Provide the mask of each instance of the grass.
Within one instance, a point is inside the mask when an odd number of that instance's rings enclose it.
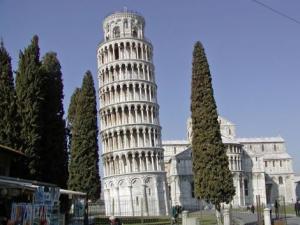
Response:
[[[207,215],[202,215],[202,217],[200,217],[200,224],[203,225],[215,225],[217,224],[217,220],[215,215],[211,214]]]
[[[143,217],[145,218],[139,217],[119,217],[121,221],[124,225],[136,225],[140,224],[147,225],[168,225],[171,223],[170,218],[165,216],[160,216],[162,217]],[[105,225],[109,224],[109,222],[108,217],[98,217],[94,219],[94,224],[97,225]]]
[[[197,217],[200,222],[201,225],[216,225],[217,223],[216,215],[215,215],[214,211],[212,212],[198,212],[192,213],[188,216],[191,217]]]
[[[286,214],[288,214],[297,215],[295,214],[294,205],[290,204],[288,205],[286,205]],[[284,213],[283,211],[282,213]]]

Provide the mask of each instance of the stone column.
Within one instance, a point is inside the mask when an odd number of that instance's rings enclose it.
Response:
[[[158,146],[157,145],[157,141],[156,134],[157,136],[157,132],[154,128],[153,136],[154,142],[154,147]]]
[[[110,203],[108,193],[108,191],[105,187],[104,192],[104,201],[106,202],[105,207],[105,211],[107,214],[108,215],[111,213],[109,212],[110,206],[109,208]]]
[[[144,60],[145,59],[144,54],[144,44],[142,44],[141,47],[141,59]]]
[[[149,119],[150,121],[149,116],[149,106],[147,106],[146,109],[146,119],[147,117],[146,122],[149,123],[150,122]]]
[[[138,87],[139,87],[139,100],[144,100],[142,97],[142,86],[140,83]]]
[[[188,211],[183,211],[182,214],[182,225],[189,225],[188,222]]]
[[[109,173],[108,168],[108,163],[105,157],[103,160],[105,170],[104,171],[105,176],[108,176],[108,171]]]
[[[121,106],[120,119],[120,123],[121,125],[125,123],[124,118],[125,120],[124,106]]]
[[[230,212],[228,208],[225,208],[223,212],[224,225],[231,225],[230,216]]]
[[[149,166],[149,157],[147,153],[145,154],[146,164],[146,169],[144,170],[149,171],[150,171]]]
[[[130,133],[130,148],[131,148],[135,147],[133,145],[133,131],[131,128]]]
[[[133,50],[132,43],[130,43],[130,54],[129,55],[132,60],[133,57]]]
[[[144,115],[143,106],[140,107],[141,113],[141,121],[143,124],[145,120],[144,119]]]
[[[152,87],[151,89],[151,85],[149,88],[149,99],[150,97],[149,101],[152,101],[152,96],[153,98],[151,91]]]
[[[119,191],[119,187],[115,187],[115,194],[116,198],[115,205],[115,213],[116,215],[120,215],[120,206]]]
[[[154,160],[154,155],[155,154],[151,153],[150,158],[151,159],[152,171],[155,171]]]
[[[120,131],[117,131],[117,142],[116,140],[117,144],[116,142],[117,149],[121,149],[121,144],[120,135]]]
[[[150,109],[151,117],[151,123],[154,123],[153,112],[154,114],[154,108],[151,107]]]
[[[154,153],[153,156],[153,167],[154,169],[152,170],[157,171],[158,170],[157,165],[156,155]]]
[[[159,163],[159,155],[157,152],[156,157],[156,166],[158,172],[160,170]]]
[[[137,78],[140,78],[141,77],[141,73],[139,65],[137,65]]]
[[[139,155],[139,172],[141,172],[143,168],[142,167],[142,156],[140,152]]]
[[[137,147],[140,147],[140,137],[139,133],[140,133],[139,129],[136,130],[137,140]]]
[[[125,154],[126,166],[126,168],[124,163],[125,171],[126,173],[130,173],[131,172],[130,169],[130,163],[129,158],[127,154]]]
[[[116,148],[116,139],[114,133],[112,135],[112,149],[115,150]]]
[[[113,43],[112,48],[112,61],[115,60],[115,53],[114,49],[115,47]]]
[[[145,216],[148,216],[149,214],[148,203],[146,190],[146,186],[147,185],[143,184],[143,195],[144,207],[143,211]]]
[[[130,209],[130,214],[128,214],[134,216],[133,200],[132,193],[132,186],[128,186],[129,194]]]
[[[264,225],[271,225],[271,224],[270,209],[269,208],[265,208],[264,211]]]
[[[147,130],[143,129],[143,147],[147,146],[146,145],[146,131]]]
[[[124,140],[124,142],[125,148],[129,148],[128,138],[127,137],[126,130],[123,130]]]
[[[148,131],[148,137],[149,139],[148,146],[151,147],[151,132],[149,128]]]
[[[136,100],[136,93],[135,86],[134,82],[132,86],[133,88],[133,99],[131,100]]]
[[[155,191],[154,195],[157,196],[153,199],[155,199],[155,201],[154,205],[156,205],[156,214],[157,216],[160,215],[160,204],[159,199],[161,199],[159,196],[159,191],[158,189],[159,187],[157,183],[158,183],[157,180],[157,178],[154,178],[154,193]]]
[[[132,162],[133,168],[133,172],[136,172],[137,170],[137,169],[136,165],[137,167],[136,162],[135,155],[132,155]]]
[[[234,170],[237,170],[237,164],[236,155],[234,158]]]

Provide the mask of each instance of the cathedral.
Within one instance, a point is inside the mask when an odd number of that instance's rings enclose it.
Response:
[[[190,139],[192,134],[191,120],[188,124],[188,139],[183,141],[162,141],[159,117],[159,108],[153,61],[153,47],[151,43],[145,36],[145,21],[141,14],[125,10],[108,15],[103,22],[103,40],[99,43],[97,51],[99,94],[100,109],[99,110],[101,143],[102,147],[103,181],[102,180],[106,215],[131,216],[154,215],[168,215],[171,206],[179,205],[187,209],[192,209],[199,206],[200,201],[194,197]],[[292,159],[286,151],[284,140],[280,137],[254,138],[236,138],[235,125],[220,116],[219,120],[223,142],[226,146],[230,169],[233,173],[236,194],[232,202],[233,206],[243,206],[255,203],[257,195],[264,204],[272,203],[280,196],[284,196],[287,202],[295,202],[294,176],[292,165]]]
[[[218,117],[222,138],[222,140],[225,145],[229,163],[229,167],[233,175],[234,184],[236,193],[231,204],[235,207],[241,207],[255,204],[259,195],[260,202],[264,204],[274,204],[275,200],[283,197],[286,203],[290,203],[295,202],[296,198],[295,193],[295,183],[291,157],[287,152],[283,137],[240,138],[236,136],[236,129],[233,123],[221,117]],[[194,195],[193,187],[192,160],[191,138],[192,132],[191,119],[189,119],[187,125],[187,140],[183,140],[163,141],[165,169],[166,169],[171,202],[172,205],[178,205],[191,210],[201,207],[201,203]]]

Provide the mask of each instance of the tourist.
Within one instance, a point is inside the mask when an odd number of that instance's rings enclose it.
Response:
[[[275,215],[277,220],[279,217],[279,209],[280,205],[278,201],[276,199],[274,205],[275,211]]]
[[[110,216],[109,218],[110,222],[110,225],[122,225],[122,224],[120,219],[114,216]]]
[[[115,225],[122,225],[121,220],[119,218],[115,218]]]
[[[177,206],[173,206],[172,209],[172,223],[175,224],[177,223],[177,219],[178,215]]]
[[[251,211],[254,215],[255,209],[255,208],[253,204],[252,203],[251,209]]]
[[[109,217],[110,225],[116,225],[116,217],[112,216]]]
[[[296,216],[300,216],[300,204],[298,199],[295,204],[295,210]]]

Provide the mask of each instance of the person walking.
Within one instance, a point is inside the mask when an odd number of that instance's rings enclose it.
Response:
[[[275,210],[275,215],[277,220],[279,217],[279,209],[280,205],[278,201],[279,200],[275,200],[274,206]]]
[[[251,209],[251,211],[254,215],[255,209],[255,208],[253,204],[252,203]]]
[[[177,210],[177,206],[173,206],[172,209],[172,224],[176,224],[177,222],[177,217],[178,215]]]
[[[300,216],[300,204],[298,199],[295,204],[295,210],[296,216]]]

